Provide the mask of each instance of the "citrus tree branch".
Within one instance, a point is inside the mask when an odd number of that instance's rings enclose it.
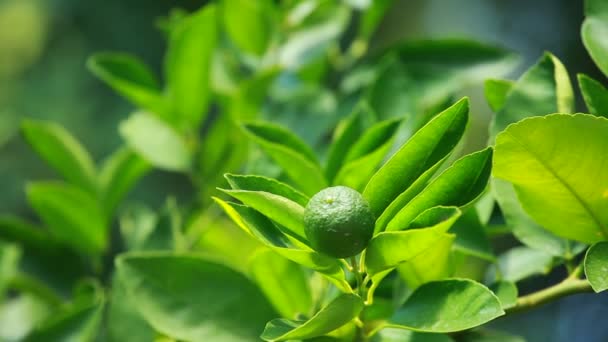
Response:
[[[547,303],[572,294],[591,292],[593,291],[588,281],[571,276],[558,284],[522,297],[518,298],[515,306],[506,310],[506,314],[510,314],[527,310],[540,306]]]

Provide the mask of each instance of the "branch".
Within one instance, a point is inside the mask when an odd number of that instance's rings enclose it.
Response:
[[[518,298],[515,306],[506,310],[506,314],[510,314],[527,310],[547,303],[569,295],[581,293],[593,292],[590,283],[586,280],[582,280],[571,276],[560,283],[555,285],[531,294]]]

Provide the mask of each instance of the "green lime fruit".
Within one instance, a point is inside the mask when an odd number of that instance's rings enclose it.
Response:
[[[367,202],[356,190],[343,186],[337,186],[324,189],[313,196],[306,206],[304,215],[305,233],[312,247],[319,252],[338,258],[347,258],[358,254],[366,247],[373,234],[375,219]]]

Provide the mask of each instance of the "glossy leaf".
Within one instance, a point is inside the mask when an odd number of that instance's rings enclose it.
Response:
[[[496,265],[489,269],[488,274],[489,281],[496,277],[496,271],[495,267],[498,267],[501,279],[507,281],[515,283],[532,276],[546,274],[553,268],[553,257],[542,251],[523,246],[515,247],[500,255]]]
[[[99,175],[99,183],[103,205],[105,210],[106,216],[109,216],[123,198],[150,169],[150,165],[134,152],[127,148],[121,148],[112,154],[102,165]]]
[[[273,3],[267,0],[259,1],[235,0],[221,1],[221,12],[224,26],[227,33],[232,41],[238,48],[247,53],[257,56],[263,55],[269,45],[272,34],[273,24],[272,19]]]
[[[103,213],[96,199],[86,192],[68,184],[49,182],[29,183],[27,190],[28,202],[55,236],[80,252],[87,254],[96,254],[102,252],[106,245],[106,221]]]
[[[393,230],[406,229],[413,219],[425,210],[435,206],[464,206],[479,196],[485,188],[490,174],[492,155],[492,148],[487,148],[484,150],[473,153],[463,157],[458,160],[435,179],[421,192],[396,214],[394,218],[389,222],[386,228],[388,231]]]
[[[116,261],[118,273],[123,281],[128,294],[138,311],[155,330],[176,339],[192,341],[220,341],[253,340],[258,336],[264,322],[274,315],[274,311],[258,289],[244,276],[224,266],[190,254],[158,253],[122,255]]]
[[[608,35],[608,5],[602,0],[585,0],[585,13],[586,17],[581,28],[582,39],[585,46],[590,55],[596,64],[603,73],[608,76],[608,39],[606,38]]]
[[[127,144],[143,158],[154,166],[171,171],[186,171],[191,167],[192,159],[191,151],[183,138],[171,127],[159,119],[143,112],[139,112],[134,114],[120,125],[120,132],[122,136],[127,142]]]
[[[368,201],[373,213],[378,217],[390,203],[413,184],[417,178],[451,152],[462,136],[468,119],[468,100],[464,98],[438,115],[420,130],[391,157],[369,181],[363,193],[364,198]]]
[[[297,238],[302,241],[306,241],[303,218],[304,212],[304,207],[297,203],[287,198],[267,192],[259,191],[233,190],[221,190],[225,193],[239,200],[248,206],[258,211],[287,229],[287,233]]]
[[[591,285],[595,292],[600,292],[608,289],[608,242],[599,242],[590,247],[585,257],[584,264],[586,277]]]
[[[604,209],[608,203],[605,191],[608,187],[608,178],[604,176],[606,172],[605,138],[608,133],[608,120],[590,115],[573,115],[558,114],[542,117],[530,118],[511,126],[497,137],[496,156],[494,163],[494,176],[508,181],[512,183],[524,210],[538,223],[559,236],[587,243],[592,243],[608,238],[608,213]],[[594,182],[587,181],[594,178]],[[557,149],[560,153],[554,154]]]
[[[235,190],[256,191],[260,191],[269,193],[284,197],[304,207],[307,205],[309,198],[290,186],[273,179],[261,176],[247,175],[242,175],[226,174],[225,177],[231,187]]]
[[[284,257],[295,262],[320,273],[328,277],[338,288],[344,292],[353,292],[345,279],[345,275],[340,263],[337,259],[326,256],[307,249],[297,249],[292,247],[290,242],[282,233],[268,218],[256,211],[248,207],[241,205],[227,202],[214,198],[230,218],[242,229],[249,234],[255,237],[259,241]]]
[[[166,117],[166,104],[161,92],[158,80],[149,67],[134,56],[123,53],[116,53],[99,53],[94,55],[88,59],[87,64],[88,69],[100,79],[122,96],[123,96],[141,109],[145,109],[162,117]]]
[[[79,142],[66,130],[61,126],[55,123],[27,120],[21,126],[23,135],[27,141],[38,154],[43,159],[69,182],[81,188],[94,194],[97,190],[95,165],[89,154]]]
[[[176,23],[172,28],[169,37],[169,45],[167,54],[165,58],[165,70],[167,85],[167,95],[171,110],[170,122],[176,123],[177,127],[191,129],[203,121],[206,115],[210,95],[211,64],[217,38],[217,13],[215,5],[209,4],[198,11]]]
[[[451,279],[439,281],[430,282],[419,287],[389,321],[386,326],[425,332],[444,333],[465,330],[481,325],[504,314],[497,297],[486,287],[471,280],[459,279]]]
[[[397,270],[401,278],[410,289],[415,289],[421,285],[431,281],[444,279],[450,276],[453,271],[453,266],[451,260],[452,255],[451,251],[455,236],[451,234],[436,242],[432,249],[425,250],[408,261],[397,266]]]
[[[584,74],[578,74],[578,82],[586,105],[589,111],[589,113],[601,116],[608,117],[608,89],[599,82],[591,78]]]
[[[361,298],[353,294],[343,294],[323,308],[307,321],[299,321],[283,319],[275,319],[267,323],[261,338],[267,341],[280,341],[309,338],[323,335],[332,331],[342,326],[350,321],[360,313],[364,306]]]
[[[509,80],[489,79],[484,82],[484,91],[486,99],[489,104],[491,109],[496,112],[503,108],[505,104],[507,96],[510,91],[514,86],[514,82]]]
[[[438,207],[433,207],[426,210],[416,217],[409,225],[408,229],[425,228],[431,228],[444,233],[449,231],[452,226],[456,223],[463,213],[456,207],[436,206]]]
[[[271,250],[265,249],[255,254],[249,262],[249,268],[253,278],[268,300],[282,317],[295,317],[299,314],[307,314],[312,307],[312,298],[311,289],[308,283],[308,277],[300,265],[285,258]]]
[[[513,282],[505,281],[501,281],[491,285],[490,288],[500,300],[502,308],[505,309],[515,306],[517,301],[518,295],[518,291],[517,287]]]

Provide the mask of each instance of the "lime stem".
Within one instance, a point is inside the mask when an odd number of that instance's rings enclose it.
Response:
[[[589,282],[586,280],[579,279],[578,276],[572,277],[577,271],[575,270],[571,275],[563,281],[555,285],[533,293],[522,297],[518,298],[515,306],[506,310],[506,314],[510,314],[531,309],[536,307],[569,295],[581,293],[591,292],[593,291]]]

